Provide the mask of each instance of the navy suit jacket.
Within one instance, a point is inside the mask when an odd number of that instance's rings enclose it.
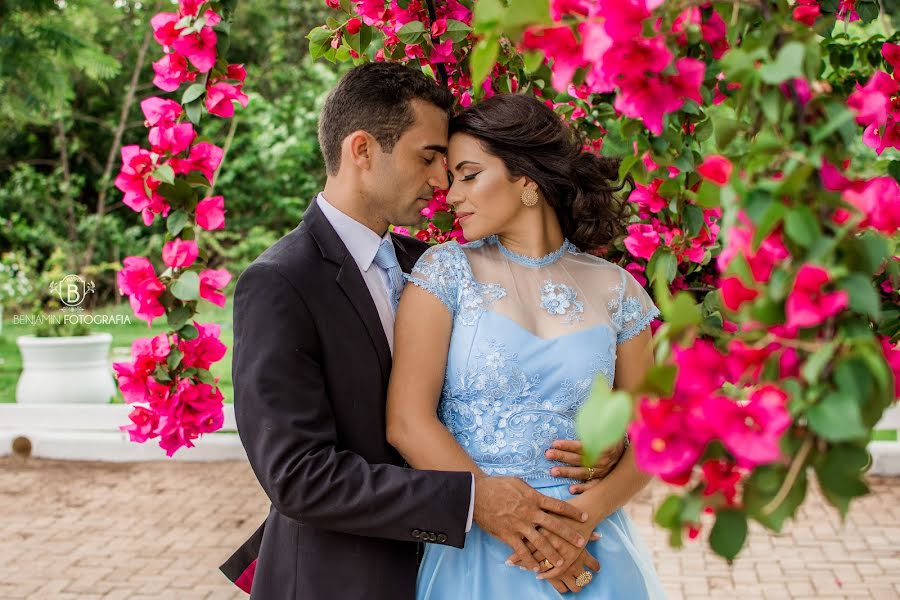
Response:
[[[239,277],[235,290],[233,363],[234,407],[239,435],[255,475],[272,503],[266,521],[220,568],[229,578],[251,593],[251,600],[317,600],[321,599],[412,600],[415,596],[419,544],[423,541],[463,547],[471,490],[471,473],[412,470],[386,439],[386,394],[392,358],[378,313],[358,266],[314,200],[300,225],[259,256]],[[427,246],[414,238],[392,235],[400,267],[408,273]]]

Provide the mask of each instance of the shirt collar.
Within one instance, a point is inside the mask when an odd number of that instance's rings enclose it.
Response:
[[[368,271],[383,240],[391,240],[391,234],[388,230],[383,237],[379,237],[376,233],[366,226],[347,215],[332,205],[325,199],[323,194],[319,193],[317,197],[317,203],[328,221],[333,227],[362,272]]]

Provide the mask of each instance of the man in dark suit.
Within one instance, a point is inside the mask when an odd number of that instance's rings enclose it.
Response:
[[[543,496],[517,478],[492,477],[476,480],[471,473],[411,470],[386,439],[385,408],[393,342],[393,300],[387,270],[398,265],[408,273],[427,246],[416,239],[388,233],[389,224],[417,224],[435,188],[449,187],[443,159],[447,143],[447,120],[453,97],[417,70],[389,63],[368,63],[349,72],[329,96],[320,120],[319,137],[328,175],[326,186],[308,209],[301,224],[258,257],[239,277],[234,298],[234,405],[239,434],[253,469],[272,504],[265,524],[220,568],[255,600],[326,599],[409,600],[414,598],[419,546],[423,541],[462,547],[473,520],[500,539],[517,539],[523,563],[537,570],[537,563],[523,544],[528,541],[554,563],[559,556],[547,531],[577,546],[586,542],[558,516],[579,520],[582,514],[569,504]],[[595,471],[573,467],[573,476],[588,480]],[[610,465],[621,452],[618,448],[603,459]],[[569,464],[577,465],[579,457],[567,452]]]

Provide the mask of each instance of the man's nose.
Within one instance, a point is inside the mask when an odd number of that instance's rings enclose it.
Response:
[[[428,183],[434,188],[444,190],[448,189],[450,186],[448,176],[443,161],[436,160],[432,167],[432,171],[429,175]]]

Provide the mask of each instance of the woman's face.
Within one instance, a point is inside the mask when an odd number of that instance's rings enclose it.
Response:
[[[499,158],[486,152],[475,137],[460,132],[450,137],[448,149],[448,167],[453,180],[446,199],[457,215],[466,240],[477,240],[493,234],[504,232],[525,207],[521,201],[522,192],[526,189],[527,180],[523,177],[511,182],[505,165]]]

